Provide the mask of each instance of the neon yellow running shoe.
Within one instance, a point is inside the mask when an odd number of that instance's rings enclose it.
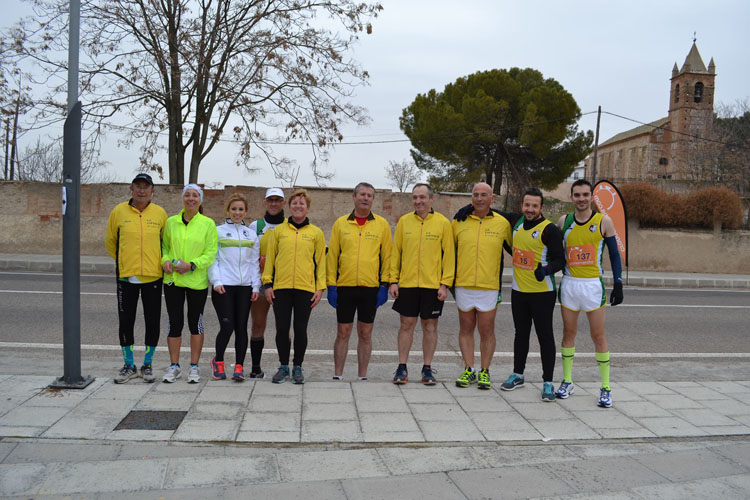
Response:
[[[471,368],[467,366],[464,371],[459,377],[456,381],[456,386],[464,388],[476,382],[477,378],[476,372]]]
[[[490,375],[488,369],[484,369],[478,372],[478,388],[480,389],[487,390],[491,389],[491,384]]]

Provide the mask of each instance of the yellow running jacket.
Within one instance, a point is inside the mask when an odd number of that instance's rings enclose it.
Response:
[[[265,233],[264,238],[268,240],[265,266],[262,277],[263,285],[272,285],[273,289],[295,289],[313,292],[326,289],[325,275],[325,238],[321,229],[308,223],[297,229],[288,219],[271,230]]]
[[[442,285],[453,286],[455,266],[455,249],[451,224],[442,214],[432,211],[423,219],[414,212],[406,214],[400,218],[395,229],[391,260],[390,281],[402,287],[413,287],[437,289]]]
[[[353,286],[376,287],[383,283],[389,283],[391,249],[392,245],[390,226],[386,219],[371,212],[366,223],[359,227],[353,213],[338,218],[333,225],[328,248],[326,268],[328,286]]]
[[[509,247],[512,243],[512,234],[510,224],[506,218],[491,211],[483,219],[471,214],[463,221],[453,220],[452,224],[454,239],[456,246],[456,273],[455,286],[483,290],[499,290],[503,259],[503,246],[507,243]]]
[[[177,286],[199,290],[208,288],[209,284],[207,270],[214,262],[218,247],[218,234],[213,220],[199,213],[195,214],[187,225],[182,220],[184,209],[177,214],[168,218],[166,223],[162,245],[162,263],[168,260],[181,260],[185,262],[191,262],[196,265],[196,269],[182,274],[175,272],[168,274],[164,273],[164,283],[173,283]]]
[[[167,218],[167,215],[163,208],[153,203],[149,203],[142,213],[131,205],[132,200],[116,205],[109,216],[105,244],[108,253],[116,262],[116,273],[118,280],[134,276],[142,283],[152,282],[162,277],[161,258],[161,238]]]

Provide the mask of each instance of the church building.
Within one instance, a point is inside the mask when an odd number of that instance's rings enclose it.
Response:
[[[701,139],[711,138],[714,115],[714,85],[716,70],[713,57],[706,68],[694,40],[694,42],[680,69],[675,62],[672,72],[667,116],[618,134],[598,145],[596,179],[607,179],[616,183],[663,180],[659,184],[673,184],[677,188],[705,178],[706,169],[711,169],[712,161],[710,142]],[[586,177],[592,179],[593,153],[586,158]]]

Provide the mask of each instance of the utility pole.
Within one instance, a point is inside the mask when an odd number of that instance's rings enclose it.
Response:
[[[600,123],[601,113],[601,107],[599,104],[598,108],[596,129],[595,136],[594,153],[593,157],[591,181],[592,185],[596,183],[597,171],[598,146],[599,138]]]
[[[83,389],[94,381],[93,376],[81,377],[80,326],[80,166],[81,134],[81,104],[78,100],[79,32],[80,14],[80,0],[70,0],[70,24],[68,70],[68,115],[64,123],[62,204],[63,220],[63,329],[64,375],[53,382],[50,387],[74,389]]]

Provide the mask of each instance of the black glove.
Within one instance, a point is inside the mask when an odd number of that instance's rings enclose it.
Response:
[[[534,272],[535,277],[537,281],[543,281],[547,275],[547,268],[542,266],[540,262]]]
[[[613,307],[623,302],[623,286],[621,282],[615,282],[612,290],[610,298],[610,303]]]
[[[466,220],[468,216],[472,213],[473,213],[473,206],[472,204],[468,204],[457,211],[453,218],[459,221],[460,222]]]

